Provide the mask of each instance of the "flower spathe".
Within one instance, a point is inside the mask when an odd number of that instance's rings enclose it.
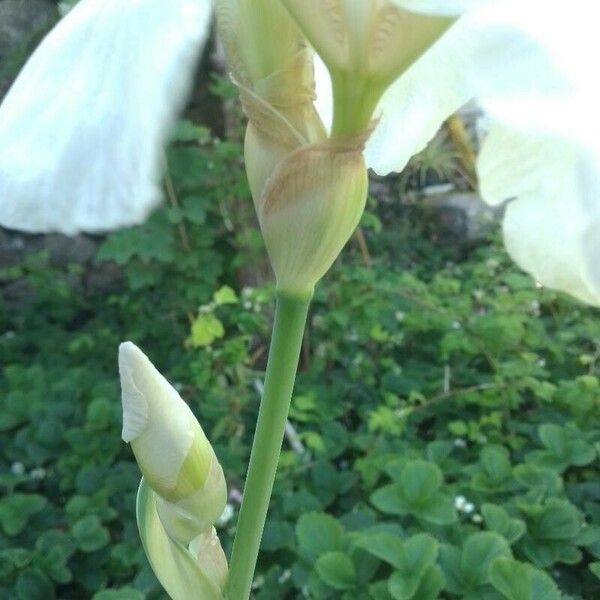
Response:
[[[0,225],[32,232],[56,231],[71,234],[81,231],[99,232],[142,222],[161,200],[160,183],[163,166],[163,146],[190,87],[194,70],[208,32],[211,10],[211,0],[81,0],[45,38],[26,64],[0,107]]]

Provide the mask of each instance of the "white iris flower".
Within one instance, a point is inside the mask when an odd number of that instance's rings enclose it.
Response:
[[[366,72],[383,81],[393,72],[392,82],[376,105],[377,125],[365,149],[367,164],[380,174],[398,171],[431,139],[443,121],[473,96],[478,98],[493,122],[478,161],[483,199],[495,205],[510,199],[503,227],[507,248],[517,262],[543,284],[572,294],[585,302],[600,305],[600,151],[598,139],[598,92],[592,46],[598,45],[593,2],[574,0],[568,5],[540,0],[281,0],[327,65],[331,75],[350,90],[354,75]],[[25,67],[0,108],[0,225],[30,231],[101,231],[141,222],[159,201],[162,147],[189,89],[193,71],[207,35],[211,11],[210,0],[82,0],[45,39]],[[317,104],[325,121],[331,112],[329,76],[317,68]],[[402,11],[402,20],[385,20],[394,9]],[[464,9],[464,14],[451,27],[448,19]],[[379,43],[376,61],[368,44]]]

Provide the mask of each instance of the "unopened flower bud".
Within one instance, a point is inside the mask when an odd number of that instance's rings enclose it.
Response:
[[[418,11],[419,0],[406,1],[400,0],[282,0],[329,69],[332,79],[335,105],[333,131],[346,134],[361,131],[368,125],[379,100],[389,85],[419,57],[453,22],[453,18]]]
[[[365,136],[340,140],[331,140],[297,149],[280,162],[266,184],[262,194],[255,202],[261,228],[277,281],[277,290],[296,295],[311,294],[316,283],[326,272],[337,257],[358,224],[364,209],[368,186],[368,178],[362,152]]]
[[[222,470],[211,446],[193,413],[177,392],[156,369],[140,349],[130,342],[124,342],[119,348],[119,367],[122,389],[123,419],[123,439],[130,444],[145,479],[163,503],[168,503],[176,512],[187,513],[186,519],[193,519],[197,532],[204,531],[218,519],[226,503],[226,486]],[[169,520],[164,516],[165,511],[158,509],[162,520]]]

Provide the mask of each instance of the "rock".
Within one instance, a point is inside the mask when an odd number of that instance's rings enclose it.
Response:
[[[501,219],[503,211],[503,207],[490,207],[482,201],[478,194],[471,192],[451,192],[426,196],[423,200],[425,208],[432,214],[433,228],[437,238],[453,240],[462,245],[468,245],[483,240],[492,231],[496,228]]]
[[[102,262],[97,264],[86,273],[85,282],[85,287],[86,293],[90,296],[98,294],[104,294],[116,291],[123,285],[125,279],[123,269],[113,262]]]
[[[58,12],[56,3],[48,0],[0,0],[0,99],[5,95],[19,67],[25,60],[37,41],[58,19]]]
[[[97,242],[88,236],[80,235],[69,237],[58,234],[49,234],[44,237],[44,249],[48,251],[50,262],[55,267],[63,268],[71,264],[85,265],[91,262],[95,255],[97,250]]]

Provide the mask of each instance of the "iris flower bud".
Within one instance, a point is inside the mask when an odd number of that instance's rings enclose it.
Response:
[[[362,149],[368,133],[359,137],[329,140],[297,149],[280,162],[270,178],[257,204],[257,211],[263,235],[275,274],[279,291],[295,295],[311,295],[316,282],[327,272],[358,224],[366,203],[368,180]]]
[[[156,369],[140,349],[130,342],[124,342],[119,348],[119,367],[122,389],[123,421],[122,439],[130,444],[143,475],[138,501],[138,524],[148,557],[161,583],[173,598],[188,598],[185,586],[199,586],[208,590],[203,598],[219,598],[218,590],[223,589],[227,573],[227,563],[213,526],[225,508],[227,492],[223,471],[209,442],[192,412],[176,391]]]

